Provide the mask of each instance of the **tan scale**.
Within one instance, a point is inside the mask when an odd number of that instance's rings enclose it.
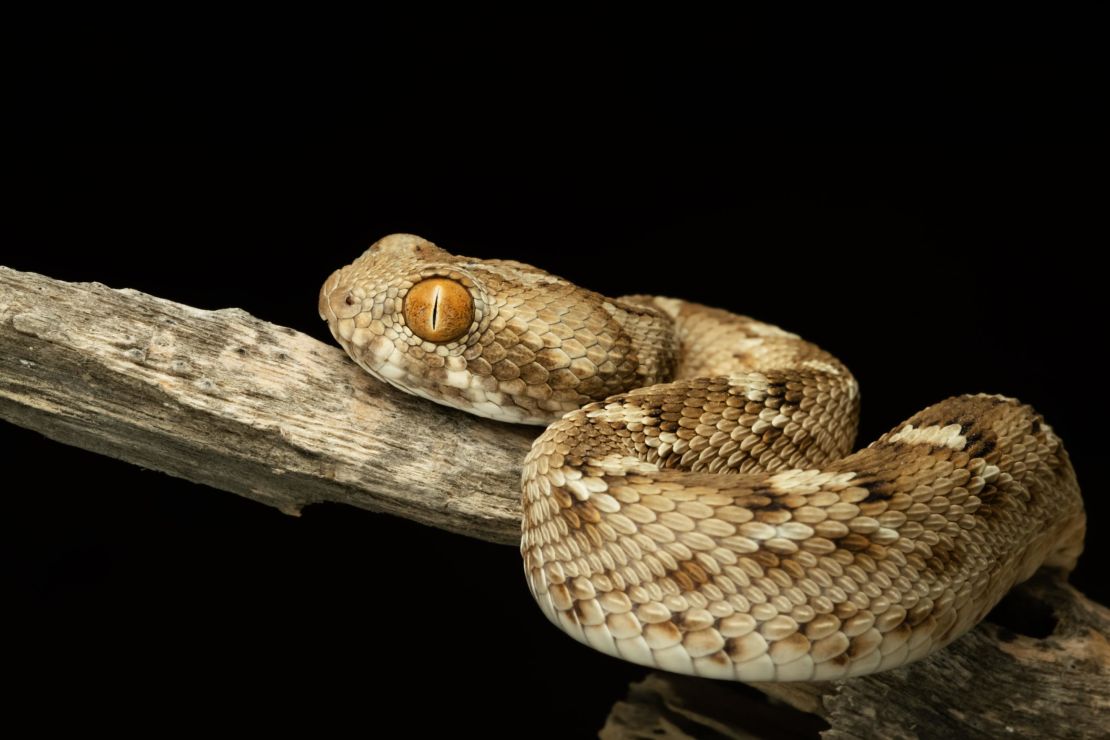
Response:
[[[377,242],[359,259],[329,277],[320,294],[319,311],[346,352],[373,376],[434,401],[502,421],[547,425],[524,462],[522,555],[530,590],[549,619],[577,640],[624,660],[680,673],[745,681],[823,680],[859,675],[902,665],[940,649],[975,625],[1011,587],[1043,565],[1071,570],[1082,550],[1085,518],[1076,478],[1061,442],[1040,416],[1015,400],[987,395],[954,397],[925,409],[864,449],[852,453],[859,411],[858,387],[850,372],[832,355],[788,332],[749,318],[674,299],[643,296],[609,299],[522,263],[454,256],[419,237],[396,233]]]

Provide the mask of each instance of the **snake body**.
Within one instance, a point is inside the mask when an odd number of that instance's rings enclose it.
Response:
[[[610,299],[522,263],[455,256],[418,237],[400,234],[381,239],[354,263],[330,275],[320,294],[319,311],[351,358],[376,377],[437,402],[502,421],[547,425],[524,460],[522,552],[529,589],[548,618],[572,637],[605,653],[639,664],[700,676],[747,681],[835,679],[897,667],[940,649],[975,625],[1011,587],[1043,565],[1071,570],[1082,549],[1086,518],[1074,472],[1060,440],[1033,408],[997,395],[958,396],[929,407],[853,454],[860,395],[850,371],[831,354],[779,328],[724,311],[673,299],[643,296]]]

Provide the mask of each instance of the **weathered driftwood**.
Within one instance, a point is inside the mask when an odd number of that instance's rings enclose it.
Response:
[[[0,417],[66,443],[239,494],[294,514],[310,503],[332,501],[390,513],[461,534],[512,545],[519,541],[519,467],[535,430],[487,421],[413,398],[369,378],[338,349],[286,328],[268,324],[237,309],[203,311],[130,290],[113,290],[99,284],[72,284],[0,267]],[[770,707],[747,687],[653,673],[614,708],[603,737],[741,737],[811,735],[823,719],[831,728],[825,737],[1106,736],[1110,721],[1110,613],[1057,579],[1045,575],[1018,589],[1026,613],[1054,610],[1056,627],[1046,639],[1025,636],[988,622],[929,660],[874,676],[832,683],[758,685],[754,687],[781,704]]]
[[[521,463],[538,429],[492,422],[417,399],[374,380],[347,358],[342,350],[292,330],[266,323],[238,309],[204,311],[131,290],[114,290],[100,284],[74,284],[0,267],[0,418],[40,432],[52,439],[239,494],[294,514],[308,504],[330,500],[388,513],[470,536],[506,544],[520,542],[519,480]]]

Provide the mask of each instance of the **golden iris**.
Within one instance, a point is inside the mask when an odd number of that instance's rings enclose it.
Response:
[[[422,281],[411,288],[405,296],[403,310],[405,323],[414,334],[427,341],[438,343],[453,341],[466,333],[474,319],[474,303],[470,292],[461,284],[453,280],[441,278],[431,278]]]

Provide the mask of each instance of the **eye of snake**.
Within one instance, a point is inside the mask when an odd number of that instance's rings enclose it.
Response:
[[[441,343],[452,341],[464,335],[472,323],[474,316],[474,301],[468,290],[456,281],[442,278],[431,278],[419,282],[410,289],[404,299],[403,314],[407,327],[420,338],[430,342]]]

